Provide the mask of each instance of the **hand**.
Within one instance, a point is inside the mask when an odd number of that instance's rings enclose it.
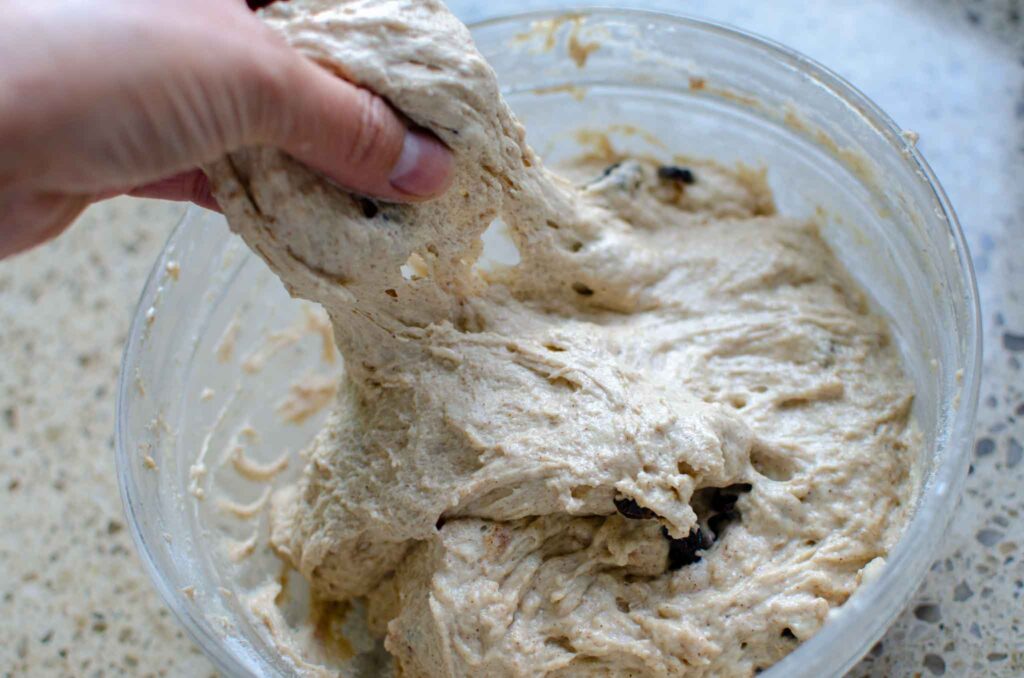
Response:
[[[443,193],[451,179],[453,163],[450,151],[426,131],[410,129],[384,100],[323,70],[297,53],[250,11],[243,0],[31,0],[0,0],[0,247],[0,259],[23,250],[61,233],[90,202],[120,194],[186,200],[216,209],[205,176],[196,167],[246,145],[275,145],[348,189],[386,199],[410,202]]]

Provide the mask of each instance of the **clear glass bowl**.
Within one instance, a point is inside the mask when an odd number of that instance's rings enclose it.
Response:
[[[912,139],[860,93],[826,69],[784,47],[732,29],[687,18],[639,12],[589,10],[570,15],[540,13],[487,21],[472,28],[479,48],[498,73],[508,100],[526,123],[531,144],[552,164],[578,154],[588,137],[578,130],[606,130],[616,148],[668,158],[677,153],[766,167],[782,214],[820,216],[825,237],[891,323],[917,391],[914,412],[926,439],[920,464],[920,487],[913,516],[879,577],[863,586],[816,635],[766,674],[770,676],[821,676],[842,674],[870,647],[909,600],[940,545],[964,481],[977,399],[980,353],[977,291],[966,246],[950,205]],[[193,207],[173,232],[142,293],[124,356],[117,415],[117,465],[126,512],[144,564],[169,607],[218,667],[231,676],[294,673],[236,594],[281,566],[263,548],[235,563],[252,535],[265,543],[265,518],[245,522],[227,516],[215,496],[257,503],[264,488],[240,475],[233,449],[243,442],[248,460],[268,464],[283,450],[299,451],[320,426],[323,412],[298,424],[282,421],[280,403],[297,375],[336,372],[302,303],[289,298],[280,283],[228,230],[220,216]],[[303,464],[295,459],[271,484],[289,483]],[[247,422],[259,433],[237,432]]]

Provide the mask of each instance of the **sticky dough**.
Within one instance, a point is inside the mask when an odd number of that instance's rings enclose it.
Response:
[[[899,534],[910,492],[910,462],[920,444],[909,413],[912,394],[884,323],[868,306],[811,223],[777,215],[762,173],[701,162],[687,164],[688,173],[627,157],[611,167],[584,162],[569,169],[573,182],[544,168],[500,95],[494,73],[473,46],[467,30],[440,3],[427,0],[291,0],[265,10],[264,19],[306,55],[380,94],[451,147],[457,159],[456,183],[443,198],[417,205],[387,204],[347,193],[275,149],[253,148],[235,152],[208,169],[230,225],[271,267],[294,295],[318,302],[328,310],[345,367],[335,412],[307,452],[309,463],[299,482],[273,496],[272,544],[325,601],[367,597],[371,617],[405,676],[748,675],[777,661],[823,625],[827,612],[850,597],[869,562],[876,568]],[[514,268],[477,269],[483,231],[498,217],[507,225],[522,259]]]

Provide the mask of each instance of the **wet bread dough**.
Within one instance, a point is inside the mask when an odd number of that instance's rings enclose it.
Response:
[[[385,204],[347,193],[274,149],[242,149],[209,168],[216,195],[232,226],[296,294],[326,307],[346,366],[335,412],[307,451],[308,466],[298,484],[274,495],[272,544],[301,573],[321,600],[369,599],[370,618],[406,676],[747,675],[778,660],[821,626],[829,609],[842,603],[897,538],[910,492],[909,467],[918,441],[909,415],[912,396],[883,321],[873,315],[812,224],[777,216],[762,173],[695,161],[684,170],[626,157],[609,168],[585,163],[571,169],[575,183],[545,170],[499,93],[493,72],[474,48],[466,30],[439,2],[416,0],[291,0],[264,11],[266,20],[308,56],[384,96],[413,121],[437,134],[457,154],[457,179],[445,197],[417,206]],[[515,267],[483,272],[476,267],[483,231],[499,217],[508,227],[522,259]]]

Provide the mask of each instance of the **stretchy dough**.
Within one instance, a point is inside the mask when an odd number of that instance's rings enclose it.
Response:
[[[570,169],[574,183],[545,169],[500,95],[494,74],[473,46],[467,31],[439,2],[424,0],[291,0],[265,10],[266,20],[306,55],[386,97],[413,122],[431,130],[456,152],[458,177],[445,197],[417,206],[385,204],[347,193],[274,149],[239,150],[210,168],[216,195],[232,226],[297,295],[324,305],[346,364],[336,410],[312,445],[301,481],[273,496],[273,547],[309,581],[317,598],[341,601],[363,596],[404,676],[749,675],[786,655],[855,590],[866,565],[877,567],[899,534],[910,495],[910,465],[919,444],[910,415],[911,391],[884,322],[875,316],[811,223],[777,216],[763,174],[699,161],[677,168],[628,157],[609,167],[583,163]],[[508,227],[522,259],[516,266],[483,272],[476,267],[483,231],[499,217]]]

